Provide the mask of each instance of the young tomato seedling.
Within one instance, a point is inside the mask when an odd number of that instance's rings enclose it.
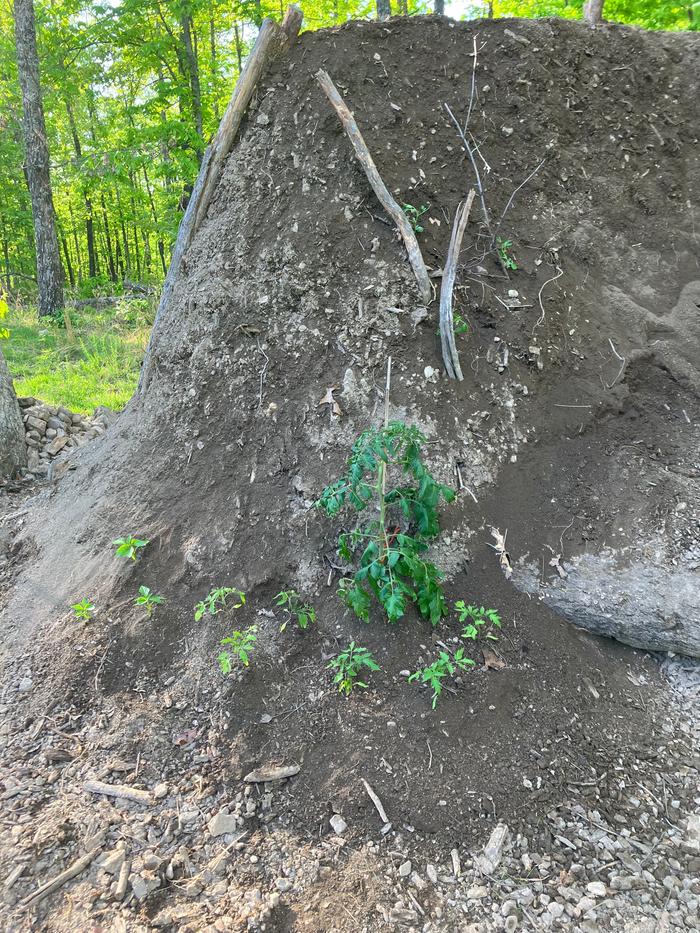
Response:
[[[407,681],[412,682],[419,681],[430,686],[433,691],[432,700],[432,708],[435,709],[443,688],[442,682],[446,677],[454,674],[456,669],[466,670],[476,662],[465,656],[463,648],[459,648],[451,655],[445,651],[441,651],[437,659],[430,665],[411,674]]]
[[[368,684],[359,680],[358,675],[363,667],[371,671],[377,671],[381,669],[368,649],[357,646],[353,640],[347,648],[330,661],[327,667],[336,672],[333,681],[339,692],[349,696],[355,688],[367,688]]]
[[[214,615],[228,608],[232,608],[237,609],[244,605],[246,600],[244,593],[236,588],[224,587],[219,587],[214,589],[201,601],[196,604],[194,608],[194,615],[195,621],[200,621],[205,614]],[[230,607],[227,601],[231,596],[236,600]]]
[[[221,646],[225,649],[218,654],[218,663],[223,674],[228,675],[232,670],[235,663],[248,668],[250,661],[250,655],[257,642],[257,626],[253,625],[242,631],[235,630],[228,636],[221,640]]]
[[[139,539],[133,536],[116,539],[112,543],[116,548],[115,554],[119,557],[124,557],[128,559],[136,560],[138,550],[147,546],[150,541]]]
[[[310,623],[315,623],[316,619],[316,613],[313,607],[304,603],[298,593],[294,590],[279,592],[275,598],[277,606],[285,610],[287,617],[280,627],[280,633],[285,630],[292,616],[296,617],[298,627],[304,631]]]
[[[482,627],[487,625],[491,628],[501,628],[501,619],[496,610],[466,604],[461,600],[455,603],[455,609],[458,614],[460,623],[464,625],[461,637],[471,640],[476,640]],[[497,636],[490,631],[485,634],[487,639],[498,641]]]
[[[149,617],[152,616],[157,606],[162,604],[166,599],[162,596],[152,593],[149,587],[143,585],[139,587],[138,594],[134,601],[136,605],[144,606]]]
[[[88,599],[85,598],[75,604],[72,604],[71,607],[76,617],[85,621],[89,621],[95,610],[95,605]]]
[[[371,506],[377,517],[339,537],[339,555],[350,563],[359,552],[359,566],[354,575],[341,581],[339,595],[361,620],[368,621],[373,596],[377,599],[392,623],[404,615],[408,603],[415,603],[420,613],[434,625],[448,612],[441,583],[442,575],[435,565],[423,559],[428,540],[439,535],[438,505],[441,498],[448,502],[454,500],[454,491],[436,481],[422,462],[421,447],[425,439],[418,428],[393,420],[381,428],[372,428],[360,435],[353,447],[346,474],[325,489],[317,504],[331,516],[338,514],[347,501],[360,513]]]

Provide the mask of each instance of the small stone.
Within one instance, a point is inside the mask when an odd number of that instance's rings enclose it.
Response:
[[[557,902],[551,902],[547,907],[548,913],[555,919],[559,919],[564,913],[564,906]]]
[[[514,933],[518,926],[518,918],[515,914],[511,914],[506,918],[504,926],[505,933]]]
[[[506,917],[517,914],[517,904],[515,900],[511,899],[506,899],[501,905],[501,912],[502,916]]]
[[[407,860],[399,866],[398,872],[400,877],[405,878],[409,876],[411,872],[412,868],[412,864],[410,860]]]
[[[153,795],[156,800],[164,799],[168,794],[169,788],[168,784],[163,782],[156,784],[153,791]]]
[[[332,828],[337,835],[342,835],[348,828],[347,824],[343,818],[338,814],[334,814],[329,821]]]
[[[467,898],[472,899],[482,899],[487,896],[488,891],[486,887],[482,885],[472,885],[467,891]]]
[[[142,901],[151,893],[160,887],[160,879],[156,877],[139,875],[140,874],[132,874],[129,879],[132,889],[137,900]]]
[[[586,889],[592,897],[605,897],[607,894],[607,890],[604,882],[597,881],[587,884]]]
[[[162,863],[162,859],[153,852],[146,852],[143,857],[143,862],[144,868],[150,871],[157,871],[160,867]]]
[[[269,125],[270,119],[268,115],[264,113],[259,113],[256,119],[256,122],[258,125],[265,126]]]
[[[281,877],[276,879],[276,886],[278,890],[282,893],[286,892],[290,890],[292,886],[292,882],[286,878]]]
[[[436,884],[438,879],[438,875],[436,867],[432,864],[428,863],[426,867],[426,874],[429,880],[434,884]]]
[[[207,825],[210,834],[215,837],[227,834],[232,834],[238,829],[238,821],[237,817],[229,814],[220,812],[211,819]]]
[[[18,688],[20,692],[26,692],[30,691],[33,685],[33,680],[29,677],[25,677],[20,680]]]
[[[507,137],[513,136],[512,135],[514,131],[512,127],[503,126],[501,129],[503,135]]]

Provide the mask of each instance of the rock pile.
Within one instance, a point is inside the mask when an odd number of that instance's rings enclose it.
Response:
[[[64,450],[81,446],[104,433],[115,416],[111,411],[103,407],[97,408],[92,418],[71,411],[63,406],[51,406],[32,397],[20,397],[18,401],[22,412],[28,455],[27,473],[28,478],[42,477],[50,475],[52,461]]]

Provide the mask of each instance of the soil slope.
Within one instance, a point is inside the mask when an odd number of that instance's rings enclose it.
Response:
[[[105,436],[73,457],[74,470],[42,492],[5,542],[3,640],[7,689],[27,728],[58,707],[81,722],[92,740],[87,761],[68,764],[64,780],[106,774],[115,755],[140,762],[130,779],[148,787],[186,775],[204,810],[237,799],[245,773],[270,761],[300,763],[301,771],[275,798],[245,812],[248,829],[266,839],[285,832],[300,845],[329,834],[328,817],[336,810],[350,824],[354,858],[366,842],[438,860],[482,843],[499,819],[538,836],[545,816],[593,780],[598,817],[615,820],[622,794],[616,768],[652,776],[659,753],[670,765],[690,753],[684,736],[654,732],[666,695],[648,658],[562,622],[561,615],[630,642],[699,653],[696,583],[700,546],[697,480],[700,271],[693,208],[699,177],[697,127],[698,38],[554,21],[457,23],[418,17],[307,34],[264,81],[201,229],[188,253],[168,311],[155,323],[147,384]],[[460,632],[454,620],[432,632],[424,621],[359,623],[338,601],[337,521],[322,518],[312,502],[340,472],[355,436],[383,416],[383,373],[392,356],[391,415],[422,427],[432,472],[460,494],[446,509],[432,559],[445,570],[448,597],[498,607],[505,622],[496,660],[476,650],[478,665],[432,713],[427,693],[404,677]],[[465,121],[477,48],[476,77],[470,128],[477,145],[489,211],[518,266],[507,282],[487,242],[477,200],[465,241],[456,307],[470,330],[458,338],[466,380],[452,383],[441,374],[436,303],[422,309],[403,248],[373,195],[313,74],[328,69],[354,113],[382,175],[400,202],[427,206],[420,243],[437,285],[455,210],[475,179],[444,105]],[[213,658],[233,615],[194,624],[191,607],[215,585],[245,589],[249,599],[234,622],[259,626],[258,655],[240,679],[220,679]],[[372,649],[383,669],[366,692],[345,702],[331,691],[324,664],[353,637]],[[306,633],[280,630],[273,595],[292,585],[317,607],[318,624]],[[136,563],[115,560],[110,542],[128,532],[151,541]],[[514,581],[505,580],[490,545],[492,526],[507,534]],[[368,780],[391,811],[392,830],[384,838],[360,778]],[[130,602],[141,583],[167,598],[151,619]],[[99,607],[89,627],[75,623],[66,608],[85,595]],[[154,897],[160,908],[177,895],[166,881]],[[342,415],[320,402],[332,386]],[[74,827],[65,856],[84,838]],[[295,929],[286,913],[273,929]],[[674,606],[658,611],[672,590]]]

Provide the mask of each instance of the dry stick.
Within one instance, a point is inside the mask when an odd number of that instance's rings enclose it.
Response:
[[[362,778],[362,782],[368,795],[372,801],[381,819],[385,825],[390,822],[387,816],[381,801],[380,799],[366,780]]]
[[[288,7],[281,27],[272,20],[266,18],[261,25],[256,41],[236,83],[233,93],[214,139],[205,151],[197,178],[179,229],[169,268],[164,282],[156,315],[156,323],[170,302],[184,255],[204,217],[220,179],[223,163],[230,151],[259,80],[270,60],[290,47],[294,41],[301,25],[302,13],[295,3]],[[151,346],[149,341],[139,381],[138,394],[144,394],[149,383],[152,369]]]
[[[34,907],[50,894],[71,879],[84,871],[102,850],[103,846],[99,844],[83,856],[75,861],[71,866],[53,879],[43,884],[34,892],[26,897],[20,904],[20,909],[28,909]]]
[[[497,234],[506,215],[516,195],[534,176],[542,167],[545,163],[547,159],[542,159],[536,167],[512,193],[496,225],[495,232]]]
[[[363,168],[372,188],[383,207],[395,223],[403,240],[424,303],[428,304],[433,296],[428,274],[415,233],[403,211],[390,193],[380,175],[354,118],[331,78],[325,70],[319,70],[316,75],[316,79],[335,110],[353,146],[357,158]]]
[[[87,792],[124,799],[141,804],[150,805],[154,802],[150,792],[140,790],[126,785],[109,784],[95,780],[87,780],[83,786]]]
[[[451,239],[443,275],[440,296],[440,314],[439,323],[443,360],[449,377],[462,381],[463,377],[455,340],[452,300],[457,268],[462,241],[475,195],[473,188],[464,202],[460,203],[455,215]]]

